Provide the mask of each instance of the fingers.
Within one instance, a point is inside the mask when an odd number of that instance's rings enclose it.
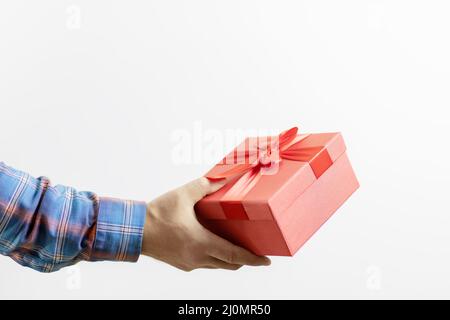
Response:
[[[206,253],[211,257],[211,261],[208,260],[207,267],[220,268],[232,270],[237,270],[241,265],[260,266],[268,266],[272,262],[266,257],[258,256],[245,249],[235,245],[228,241],[218,236],[206,229],[202,228],[205,233],[201,235],[206,237],[203,239],[207,245]],[[211,181],[204,177],[203,177],[189,183],[182,187],[194,204],[206,196],[218,190],[226,184],[226,180],[221,180],[217,182]]]
[[[235,265],[263,266],[267,266],[271,264],[271,262],[269,258],[262,256],[258,256],[245,249],[235,245],[220,237],[212,233],[209,233],[209,241],[210,247],[208,252],[211,256],[224,262],[228,264]]]
[[[237,270],[241,268],[242,266],[243,265],[231,264],[228,263],[213,257],[210,257],[206,268],[214,268],[230,270]]]
[[[205,177],[201,177],[187,184],[183,187],[186,190],[193,201],[194,204],[203,198],[207,195],[215,192],[221,188],[226,184],[226,180],[215,181],[211,181]]]

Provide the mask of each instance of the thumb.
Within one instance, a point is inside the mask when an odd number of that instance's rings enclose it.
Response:
[[[201,177],[185,185],[184,187],[188,193],[194,204],[196,203],[207,195],[215,192],[221,188],[225,185],[227,181],[225,179],[217,181],[212,181],[205,177]]]

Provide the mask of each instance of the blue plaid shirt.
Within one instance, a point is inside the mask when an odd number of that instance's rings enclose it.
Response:
[[[79,192],[70,187],[60,186],[51,186],[49,181],[46,177],[34,178],[26,173],[14,169],[0,162],[0,253],[11,258],[20,264],[42,272],[53,272],[82,260],[93,261],[109,260],[114,261],[125,261],[136,262],[141,252],[143,230],[146,214],[146,204],[141,202],[100,197],[91,192]]]

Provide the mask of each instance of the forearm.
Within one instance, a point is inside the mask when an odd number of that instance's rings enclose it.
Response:
[[[43,272],[52,272],[82,260],[97,261],[101,260],[124,261],[136,261],[141,251],[144,224],[146,213],[146,203],[98,197],[93,192],[79,192],[72,188],[63,186],[52,187],[47,179],[43,177],[36,179],[23,172],[14,169],[0,163],[0,253],[9,256],[16,261],[21,264]]]

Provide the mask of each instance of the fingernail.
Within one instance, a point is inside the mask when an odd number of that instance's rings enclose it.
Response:
[[[271,260],[268,258],[266,257],[264,258],[265,262],[264,260],[264,265],[268,266],[271,265]]]

